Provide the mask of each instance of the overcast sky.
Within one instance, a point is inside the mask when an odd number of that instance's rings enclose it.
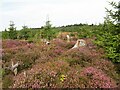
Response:
[[[49,20],[50,20],[52,25],[55,26],[59,26],[73,24],[85,23],[92,24],[92,23],[95,24],[102,23],[104,20],[105,15],[106,15],[105,11],[105,7],[109,7],[107,1],[111,1],[113,0],[0,0],[0,20],[0,31],[6,29],[4,28],[8,28],[9,26],[10,21],[14,21],[15,25],[18,28],[16,29],[21,29],[23,25],[28,25],[26,26],[33,28],[31,27],[35,27],[37,28],[42,26],[45,25],[46,17],[48,14],[49,16]],[[113,1],[118,1],[119,0],[115,0]]]

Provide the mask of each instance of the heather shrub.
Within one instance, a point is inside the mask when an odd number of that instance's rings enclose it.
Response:
[[[53,71],[52,71],[49,73],[43,72],[35,75],[35,78],[37,78],[33,81],[37,81],[40,83],[38,84],[40,88],[41,86],[42,88],[45,87],[51,87],[55,88],[57,83],[60,82],[59,77],[57,73]],[[34,83],[32,86],[33,88]]]
[[[40,71],[39,70],[38,74],[36,74],[34,78],[35,78],[34,83],[36,80],[38,84],[36,86],[38,85],[38,87],[44,87],[59,88],[78,88],[78,87],[82,88],[86,87],[84,86],[87,85],[87,79],[81,76],[80,75],[80,69],[79,71],[73,68],[70,68],[68,63],[63,61],[57,61],[53,62],[49,63],[51,62],[49,62],[45,64],[44,63],[44,67],[40,66],[42,67]]]
[[[75,43],[75,41],[67,42],[64,40],[58,39],[56,39],[52,41],[52,43],[62,48],[64,48],[64,50],[67,50],[73,47]]]
[[[3,60],[7,62],[3,62],[4,66],[8,66],[11,65],[11,58],[15,64],[18,60],[19,62],[18,72],[17,76],[10,78],[14,80],[14,85],[12,84],[7,85],[16,88],[97,88],[109,88],[116,87],[116,83],[118,83],[119,77],[116,73],[114,65],[109,61],[105,60],[102,56],[102,54],[104,54],[102,50],[96,50],[96,47],[92,44],[90,40],[86,39],[87,45],[84,47],[77,48],[75,49],[70,49],[74,46],[75,42],[74,41],[70,42],[67,42],[63,40],[57,39],[51,41],[50,42],[49,46],[44,43],[37,43],[37,45],[33,43],[25,43],[27,44],[21,46],[17,45],[16,46],[15,48],[9,48],[11,49],[5,48],[3,51]],[[8,75],[14,75],[10,72],[12,71],[7,71],[5,70],[4,80]],[[24,75],[24,70],[27,71],[27,75],[25,78]]]
[[[3,62],[9,62],[10,60],[13,56],[11,53],[4,53],[6,54],[2,55],[2,58]]]
[[[65,48],[70,49],[74,46],[76,42],[74,41],[69,41],[71,42],[67,42]]]
[[[15,58],[13,58],[17,61],[20,61],[21,62],[20,66],[20,70],[26,69],[32,66],[38,58],[38,55],[34,52],[31,53],[31,52],[27,53],[20,53],[16,54]]]
[[[26,60],[23,60],[23,64],[22,69],[24,69],[28,68],[32,66],[32,62],[28,59],[24,59]]]
[[[7,69],[2,69],[2,76],[3,78],[7,76],[8,75],[13,75],[13,72],[11,70]]]
[[[81,48],[77,48],[69,50],[66,54],[71,56],[72,57],[77,57],[81,58],[79,57],[83,58],[87,58],[84,60],[87,60],[89,63],[90,60],[89,59],[93,60],[92,59],[100,58],[101,55],[97,52],[93,50],[93,51],[86,47],[79,47]]]
[[[80,73],[81,69],[79,70],[77,70],[73,68],[71,68],[67,73],[66,77],[64,81],[63,83],[62,81],[62,88],[86,88],[84,87],[88,85],[87,80],[84,76],[80,76]]]
[[[89,88],[115,88],[116,86],[116,82],[111,78],[105,74],[102,70],[94,68],[95,67],[87,67],[83,69],[81,73],[81,76],[83,76],[87,78],[88,80],[88,85],[90,85]]]
[[[41,88],[50,87],[55,88],[55,87],[57,88],[61,86],[61,81],[62,83],[61,79],[61,75],[66,75],[66,74],[69,70],[69,66],[66,62],[62,61],[53,61],[55,62],[51,61],[53,62],[47,62],[43,64],[40,64],[39,67],[35,67],[39,69],[37,71],[35,70],[31,73],[34,73],[34,75],[32,74],[30,75],[28,81],[27,79],[25,83],[24,81],[21,85],[15,87],[25,87],[30,88],[30,87],[34,88],[32,87],[37,88]],[[28,75],[30,74],[29,72]],[[24,86],[25,85],[27,86]]]
[[[57,60],[55,61],[54,61],[50,63],[51,62],[46,63],[46,66],[48,66],[44,69],[48,69],[52,71],[53,70],[54,70],[60,73],[64,73],[65,74],[69,69],[69,64],[66,62],[61,60]]]
[[[79,65],[82,67],[84,67],[88,65],[89,65],[89,63],[82,60],[78,60],[74,59],[76,60],[72,59],[73,60],[68,59],[67,61],[68,61],[70,66],[73,66],[78,64]]]
[[[28,44],[24,41],[12,40],[3,40],[2,43],[3,41],[2,46],[4,48],[14,48],[18,46],[22,46]]]
[[[97,60],[95,60],[92,62],[92,66],[98,69],[100,69],[104,72],[109,76],[115,80],[117,81],[115,82],[119,82],[119,76],[113,63],[107,60],[101,59]]]
[[[19,65],[19,70],[23,70],[23,69],[31,67],[39,57],[39,50],[38,52],[37,47],[32,44],[28,44],[28,45],[20,47],[18,47],[11,49],[13,48],[9,49],[4,49],[4,51],[2,59],[4,63],[4,67],[12,65],[11,64],[11,60],[14,60],[15,62],[19,61],[20,67]]]
[[[68,62],[70,66],[73,66],[78,64],[79,65],[82,67],[88,66],[93,60],[93,58],[88,55],[85,54],[83,50],[83,52],[79,51],[79,49],[73,49],[75,50],[71,50],[65,53],[61,56],[61,61],[62,59]]]
[[[69,88],[67,87],[72,88],[73,88],[77,87],[75,88],[81,87],[85,87],[81,85],[83,84],[87,84],[87,81],[85,81],[85,78],[80,76],[79,73],[81,72],[79,72],[73,68],[70,68],[68,63],[60,60],[61,61],[56,61],[49,63],[51,62],[49,62],[45,64],[44,63],[44,67],[41,67],[41,71],[40,71],[36,74],[34,78],[35,78],[34,82],[37,81],[37,83],[40,83],[35,86],[36,88],[36,86],[40,87],[44,87],[59,88]]]
[[[4,77],[2,83],[3,81],[2,87],[5,88],[9,88],[9,85],[10,87],[13,83],[12,77],[14,76],[11,75],[6,76]]]
[[[58,40],[54,40],[50,42],[53,43],[48,46],[46,44],[46,53],[45,51],[46,57],[48,55],[52,58],[57,57],[59,54],[59,56],[63,54],[67,49],[68,51],[68,48],[66,48],[68,44],[67,44],[63,41],[59,39]],[[42,52],[43,52],[43,51],[42,50]]]
[[[59,39],[56,39],[52,41],[53,44],[58,45],[61,47],[65,47],[65,43],[66,44],[63,40]]]
[[[51,58],[57,57],[57,56],[62,54],[64,51],[65,50],[61,47],[56,45],[50,45],[49,47],[45,47],[48,49],[45,51],[45,54],[49,56]],[[42,52],[43,52],[43,51],[42,50]]]

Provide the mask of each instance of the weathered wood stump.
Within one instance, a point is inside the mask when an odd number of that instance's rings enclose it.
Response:
[[[86,46],[86,41],[82,39],[78,39],[76,43],[72,48],[72,49],[82,47],[82,46]]]
[[[67,42],[70,42],[70,36],[69,35],[65,36],[67,37]]]

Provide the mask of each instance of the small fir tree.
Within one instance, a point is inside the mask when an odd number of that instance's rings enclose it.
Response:
[[[13,21],[10,21],[10,28],[8,28],[9,30],[9,38],[12,39],[17,39],[17,35],[16,28],[13,26],[15,25]]]

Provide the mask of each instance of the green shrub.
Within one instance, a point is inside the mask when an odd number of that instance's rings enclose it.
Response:
[[[116,29],[114,25],[111,23],[107,23],[107,26],[105,23],[104,26],[100,29],[100,33],[98,33],[97,38],[95,41],[96,44],[101,47],[105,49],[106,55],[106,57],[110,59],[111,61],[115,63],[120,62],[120,55],[119,51],[120,53],[119,48],[120,44],[119,43],[120,40],[119,39],[120,35],[114,35],[112,31],[114,31]],[[111,26],[115,28],[110,28]]]
[[[35,41],[31,40],[28,40],[28,43],[33,43]]]
[[[9,75],[3,78],[3,86],[2,84],[3,88],[9,88],[9,85],[10,87],[13,83],[12,77],[13,76]]]

